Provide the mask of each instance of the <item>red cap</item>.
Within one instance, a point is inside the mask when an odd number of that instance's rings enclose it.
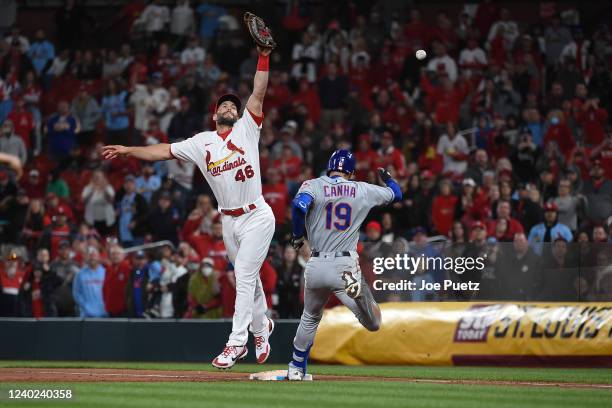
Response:
[[[379,233],[382,232],[382,228],[380,223],[376,221],[372,221],[368,223],[366,227],[366,230],[373,229],[377,230]]]
[[[548,203],[544,203],[543,207],[544,211],[552,211],[557,212],[558,210],[558,206],[553,202],[546,202]]]

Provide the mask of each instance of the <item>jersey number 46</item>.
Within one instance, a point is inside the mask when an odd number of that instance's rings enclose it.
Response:
[[[334,206],[334,202],[330,202],[325,206],[326,214],[326,219],[325,228],[329,230],[332,229],[332,224],[337,230],[344,231],[350,227],[351,221],[351,214],[352,208],[348,203],[342,202],[338,203]]]
[[[252,166],[249,165],[244,168],[244,172],[242,168],[240,168],[237,172],[235,176],[235,181],[239,181],[243,182],[247,179],[249,179],[253,177],[255,173],[253,169],[252,170]]]

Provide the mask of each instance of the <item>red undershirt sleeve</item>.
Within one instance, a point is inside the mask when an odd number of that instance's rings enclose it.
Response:
[[[261,125],[263,122],[264,117],[263,112],[261,116],[259,116],[255,114],[247,108],[246,110],[248,111],[251,116],[258,126],[262,126]]]

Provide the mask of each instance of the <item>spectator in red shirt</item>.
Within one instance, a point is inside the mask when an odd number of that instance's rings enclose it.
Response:
[[[73,229],[69,223],[67,215],[63,207],[59,207],[53,218],[52,224],[48,226],[42,236],[43,246],[50,249],[51,256],[52,260],[56,258],[58,251],[60,242],[69,239],[72,234]]]
[[[279,172],[283,177],[286,182],[294,182],[299,178],[301,170],[302,161],[299,156],[295,154],[292,148],[288,145],[283,145],[282,155],[274,161],[272,168]]]
[[[51,217],[53,217],[60,213],[66,216],[70,220],[74,220],[73,212],[69,205],[62,200],[55,194],[55,193],[51,192],[47,194],[46,201],[46,206],[47,214]]]
[[[455,27],[445,11],[437,12],[436,21],[436,26],[429,30],[428,31],[428,36],[429,42],[438,41],[442,43],[449,52],[454,52],[457,47],[458,38]]]
[[[46,183],[40,175],[39,169],[33,169],[28,172],[28,177],[23,179],[21,182],[21,188],[24,189],[27,195],[31,199],[44,199],[45,194]]]
[[[557,110],[551,112],[549,115],[549,124],[544,137],[544,144],[545,146],[552,142],[556,142],[560,150],[566,158],[570,153],[575,145],[572,133],[567,124],[561,111]]]
[[[408,47],[414,50],[423,49],[428,39],[428,32],[429,28],[426,23],[423,22],[421,18],[421,12],[415,8],[410,11],[410,17],[409,22],[405,25],[404,30],[404,34],[405,38],[408,43]]]
[[[273,108],[279,109],[288,103],[290,96],[290,92],[286,82],[286,74],[274,70],[270,76],[270,80],[268,85],[264,107],[264,113],[268,113]]]
[[[576,112],[576,120],[582,127],[584,144],[591,146],[595,146],[601,143],[604,139],[604,128],[608,119],[608,113],[606,109],[599,106],[600,101],[598,97],[596,97],[587,100]]]
[[[124,258],[123,249],[117,245],[113,245],[110,250],[110,262],[105,265],[106,270],[103,288],[103,296],[106,310],[110,317],[125,317],[127,312],[126,295],[127,286],[131,271],[131,266],[128,260]]]
[[[276,221],[277,227],[282,223],[286,212],[289,199],[287,184],[283,182],[277,169],[275,168],[269,168],[266,174],[266,182],[262,187],[263,197],[272,209]]]
[[[19,291],[26,274],[26,268],[20,257],[17,253],[11,252],[5,260],[0,263],[0,316],[5,317],[15,317],[19,316]]]
[[[21,137],[27,150],[31,150],[32,148],[30,136],[35,127],[34,119],[32,113],[26,110],[24,100],[21,98],[16,99],[13,111],[8,115],[8,119],[11,120],[14,126],[14,132]]]
[[[307,79],[304,78],[300,80],[298,92],[291,98],[295,109],[296,108],[303,107],[307,114],[307,118],[317,123],[320,118],[321,108],[319,96],[316,88],[310,85]]]
[[[439,187],[440,193],[434,198],[432,206],[432,221],[435,228],[439,234],[447,236],[453,224],[455,217],[455,209],[458,199],[452,192],[452,183],[446,179],[441,181]]]
[[[260,274],[261,284],[263,288],[266,299],[267,306],[270,311],[273,308],[272,297],[276,290],[277,276],[277,272],[269,261],[270,260],[265,260],[260,270]]]
[[[469,92],[469,86],[467,82],[463,82],[456,85],[446,75],[442,75],[439,79],[439,85],[433,85],[424,71],[421,77],[421,86],[427,94],[426,103],[428,110],[433,110],[435,122],[440,124],[449,122],[456,123],[459,118],[459,109],[465,98]]]
[[[401,178],[406,176],[406,166],[404,157],[401,151],[394,146],[393,141],[393,135],[389,132],[384,132],[381,142],[381,147],[378,153],[378,167],[388,168],[389,166],[393,166],[399,177]]]
[[[523,226],[515,219],[511,217],[511,207],[510,202],[499,199],[497,205],[497,218],[488,222],[487,233],[488,231],[488,236],[496,236],[498,231],[498,224],[501,219],[505,220],[500,227],[503,231],[502,238],[508,241],[512,241],[516,233],[524,233]],[[504,224],[508,224],[506,228]]]
[[[369,172],[375,169],[378,160],[378,156],[375,150],[371,148],[371,139],[369,134],[365,133],[359,136],[358,149],[354,154],[356,159],[356,165],[355,178],[361,181],[365,181]]]

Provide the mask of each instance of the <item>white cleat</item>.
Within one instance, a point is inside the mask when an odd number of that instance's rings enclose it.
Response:
[[[246,346],[226,346],[221,354],[214,359],[212,363],[213,366],[220,369],[228,369],[232,367],[237,361],[246,357],[248,350]]]
[[[255,345],[256,359],[258,364],[264,364],[270,355],[271,347],[269,343],[269,338],[272,333],[274,329],[274,324],[273,320],[268,318],[268,327],[267,334],[260,336],[254,336]]]
[[[304,373],[301,368],[296,367],[291,364],[293,363],[289,363],[288,367],[287,378],[290,381],[303,381],[304,379]]]

